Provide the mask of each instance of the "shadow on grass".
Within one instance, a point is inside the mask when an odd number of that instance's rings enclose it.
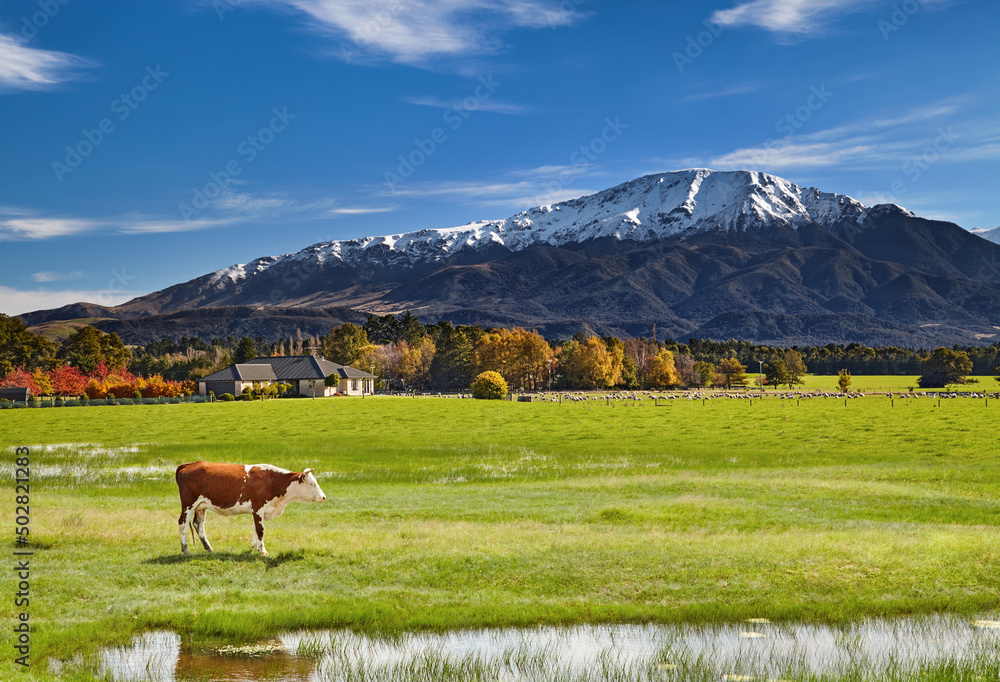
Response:
[[[182,564],[192,562],[203,562],[222,563],[226,562],[249,563],[262,563],[268,571],[290,561],[299,561],[305,558],[305,553],[301,550],[280,553],[272,556],[263,556],[256,552],[249,550],[241,553],[225,552],[194,552],[190,555],[172,554],[147,559],[142,563],[165,565]]]

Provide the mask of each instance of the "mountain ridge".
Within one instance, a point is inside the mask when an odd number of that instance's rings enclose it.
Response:
[[[372,262],[382,265],[404,265],[451,257],[463,251],[480,249],[485,245],[496,245],[514,252],[541,243],[555,246],[609,236],[640,241],[680,237],[708,229],[737,229],[744,226],[775,223],[797,226],[811,221],[827,224],[861,223],[870,208],[849,197],[800,186],[773,175],[754,171],[713,171],[709,169],[691,169],[644,176],[581,198],[531,208],[502,220],[480,220],[449,228],[430,228],[389,235],[317,243],[290,254],[262,257],[244,264],[238,264],[210,273],[212,286],[227,278],[235,283],[281,262],[315,258],[320,264],[335,259],[355,268]],[[655,219],[650,224],[642,221],[647,215]]]
[[[572,336],[573,328],[649,336],[653,326],[678,339],[697,332],[781,340],[784,327],[789,339],[845,340],[851,333],[880,341],[978,343],[1000,338],[1000,246],[950,223],[924,219],[892,203],[868,207],[848,196],[800,186],[764,172],[691,170],[645,176],[578,199],[530,209],[501,221],[475,221],[464,226],[320,243],[285,256],[267,256],[219,270],[108,309],[107,316],[122,319],[150,316],[149,324],[165,329],[187,323],[205,328],[204,316],[158,317],[184,311],[214,309],[237,330],[234,309],[350,309],[352,316],[410,311],[424,319],[526,326]],[[139,334],[140,321],[116,327]],[[297,316],[290,312],[277,328],[293,324]],[[98,312],[84,305],[69,310]],[[809,332],[808,323],[826,331]],[[25,317],[44,319],[44,311]],[[259,319],[254,329],[267,329]]]

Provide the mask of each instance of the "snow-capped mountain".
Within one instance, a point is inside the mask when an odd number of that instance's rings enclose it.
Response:
[[[998,244],[1000,244],[1000,227],[990,229],[978,228],[969,229],[970,233],[974,234],[991,242]]]
[[[621,240],[649,241],[675,237],[684,238],[700,232],[716,230],[726,231],[780,225],[795,228],[814,222],[827,227],[862,223],[868,207],[847,196],[804,188],[776,176],[754,171],[717,172],[703,168],[645,176],[586,197],[525,210],[503,220],[483,220],[452,228],[427,229],[384,236],[315,244],[294,254],[260,258],[246,264],[239,264],[214,272],[210,284],[224,286],[243,281],[274,266],[306,260],[320,266],[339,263],[355,268],[368,264],[407,266],[422,262],[440,261],[455,255],[497,246],[514,252],[539,244],[558,246],[609,236]]]
[[[369,315],[411,311],[425,321],[537,328],[558,339],[581,331],[636,336],[657,333],[674,338],[743,338],[772,343],[862,343],[929,347],[959,343],[990,343],[1000,338],[1000,246],[980,237],[952,223],[924,219],[890,203],[869,208],[847,196],[804,187],[758,171],[719,172],[697,169],[642,177],[592,195],[524,211],[503,220],[479,221],[455,228],[406,231],[387,236],[316,244],[293,254],[266,257],[204,275],[110,309],[81,305],[23,315],[28,324],[84,317],[114,318],[97,324],[138,344],[163,337],[249,335],[273,339],[297,332],[324,333],[338,321],[363,321]]]

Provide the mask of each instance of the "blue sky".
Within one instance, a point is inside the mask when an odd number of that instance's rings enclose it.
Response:
[[[710,0],[695,2],[640,0],[108,0],[14,0],[0,4],[0,310],[12,314],[84,300],[110,305],[255,257],[292,252],[321,241],[452,226],[587,194],[648,173],[695,167],[760,170],[872,204],[893,201],[927,217],[949,220],[967,228],[1000,226],[1000,4],[993,0]]]

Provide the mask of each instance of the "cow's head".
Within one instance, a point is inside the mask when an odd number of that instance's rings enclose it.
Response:
[[[326,496],[319,486],[315,477],[313,476],[311,468],[307,468],[303,473],[295,474],[290,487],[290,493],[294,488],[294,497],[305,501],[322,502],[326,500]]]

